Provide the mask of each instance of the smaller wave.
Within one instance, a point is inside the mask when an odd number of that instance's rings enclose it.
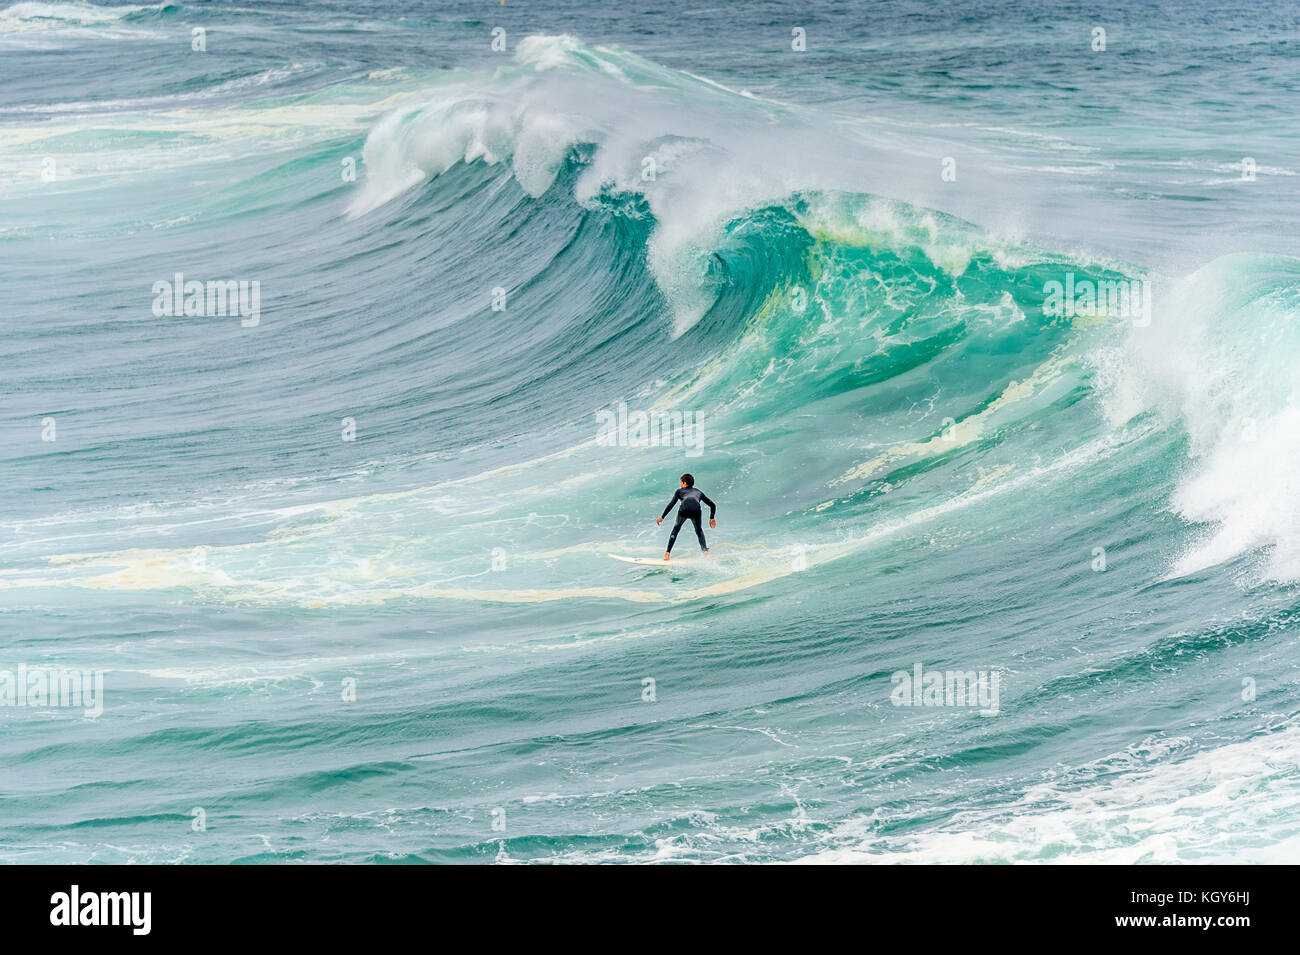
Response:
[[[320,72],[325,67],[318,63],[307,64],[295,62],[285,66],[271,68],[252,74],[235,77],[203,88],[177,93],[127,99],[93,100],[26,104],[0,108],[0,115],[14,115],[84,113],[108,114],[116,112],[170,109],[182,108],[193,102],[245,91],[261,92],[260,87],[281,85],[284,81],[298,79],[301,75]]]
[[[61,3],[19,2],[0,11],[0,31],[23,29],[70,27],[101,24],[130,19],[143,15],[159,14],[175,8],[173,4],[143,5],[101,6],[83,2]]]

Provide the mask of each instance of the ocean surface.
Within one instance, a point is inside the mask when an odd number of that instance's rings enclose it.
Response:
[[[630,5],[561,0],[460,3],[323,1],[134,5],[20,2],[0,10],[0,763],[0,861],[45,863],[544,862],[1295,862],[1300,856],[1300,15],[1295,3],[837,2]],[[661,556],[669,525],[653,524],[686,470],[719,506],[710,559],[642,567],[606,555]],[[103,681],[95,705],[32,695],[27,679],[59,669]],[[982,700],[904,693],[917,672],[978,674]],[[1129,308],[1051,307],[1054,288],[1124,287]],[[237,283],[224,311],[206,293],[217,282]],[[688,527],[675,553],[698,550]]]

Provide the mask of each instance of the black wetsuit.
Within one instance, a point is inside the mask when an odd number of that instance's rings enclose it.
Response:
[[[680,503],[676,523],[668,541],[666,551],[670,553],[682,525],[688,520],[692,520],[702,552],[708,549],[702,526],[702,516],[701,501],[710,507],[710,520],[713,520],[716,513],[716,505],[696,487],[686,487],[678,489],[660,517],[666,517],[673,507]]]

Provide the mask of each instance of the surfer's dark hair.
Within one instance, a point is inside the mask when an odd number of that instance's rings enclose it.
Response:
[[[681,475],[680,481],[693,488],[695,481],[694,476],[688,473]]]

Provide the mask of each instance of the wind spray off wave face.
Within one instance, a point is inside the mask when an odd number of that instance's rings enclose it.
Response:
[[[1294,27],[1282,6],[1254,20],[1192,3],[1173,19],[1121,4],[1081,13],[959,4],[779,11],[755,5],[655,13],[554,1],[464,11],[412,0],[379,7],[332,0],[246,10],[194,5],[17,4],[0,11],[0,381],[0,462],[9,490],[0,539],[0,586],[12,672],[83,675],[75,706],[46,693],[0,709],[6,761],[24,771],[4,792],[0,856],[32,862],[501,861],[1269,861],[1285,859],[1297,808],[1295,646],[1295,328],[1300,296],[1295,240]],[[724,531],[708,531],[709,558],[663,564],[666,529],[651,523],[685,471],[719,504]]]

